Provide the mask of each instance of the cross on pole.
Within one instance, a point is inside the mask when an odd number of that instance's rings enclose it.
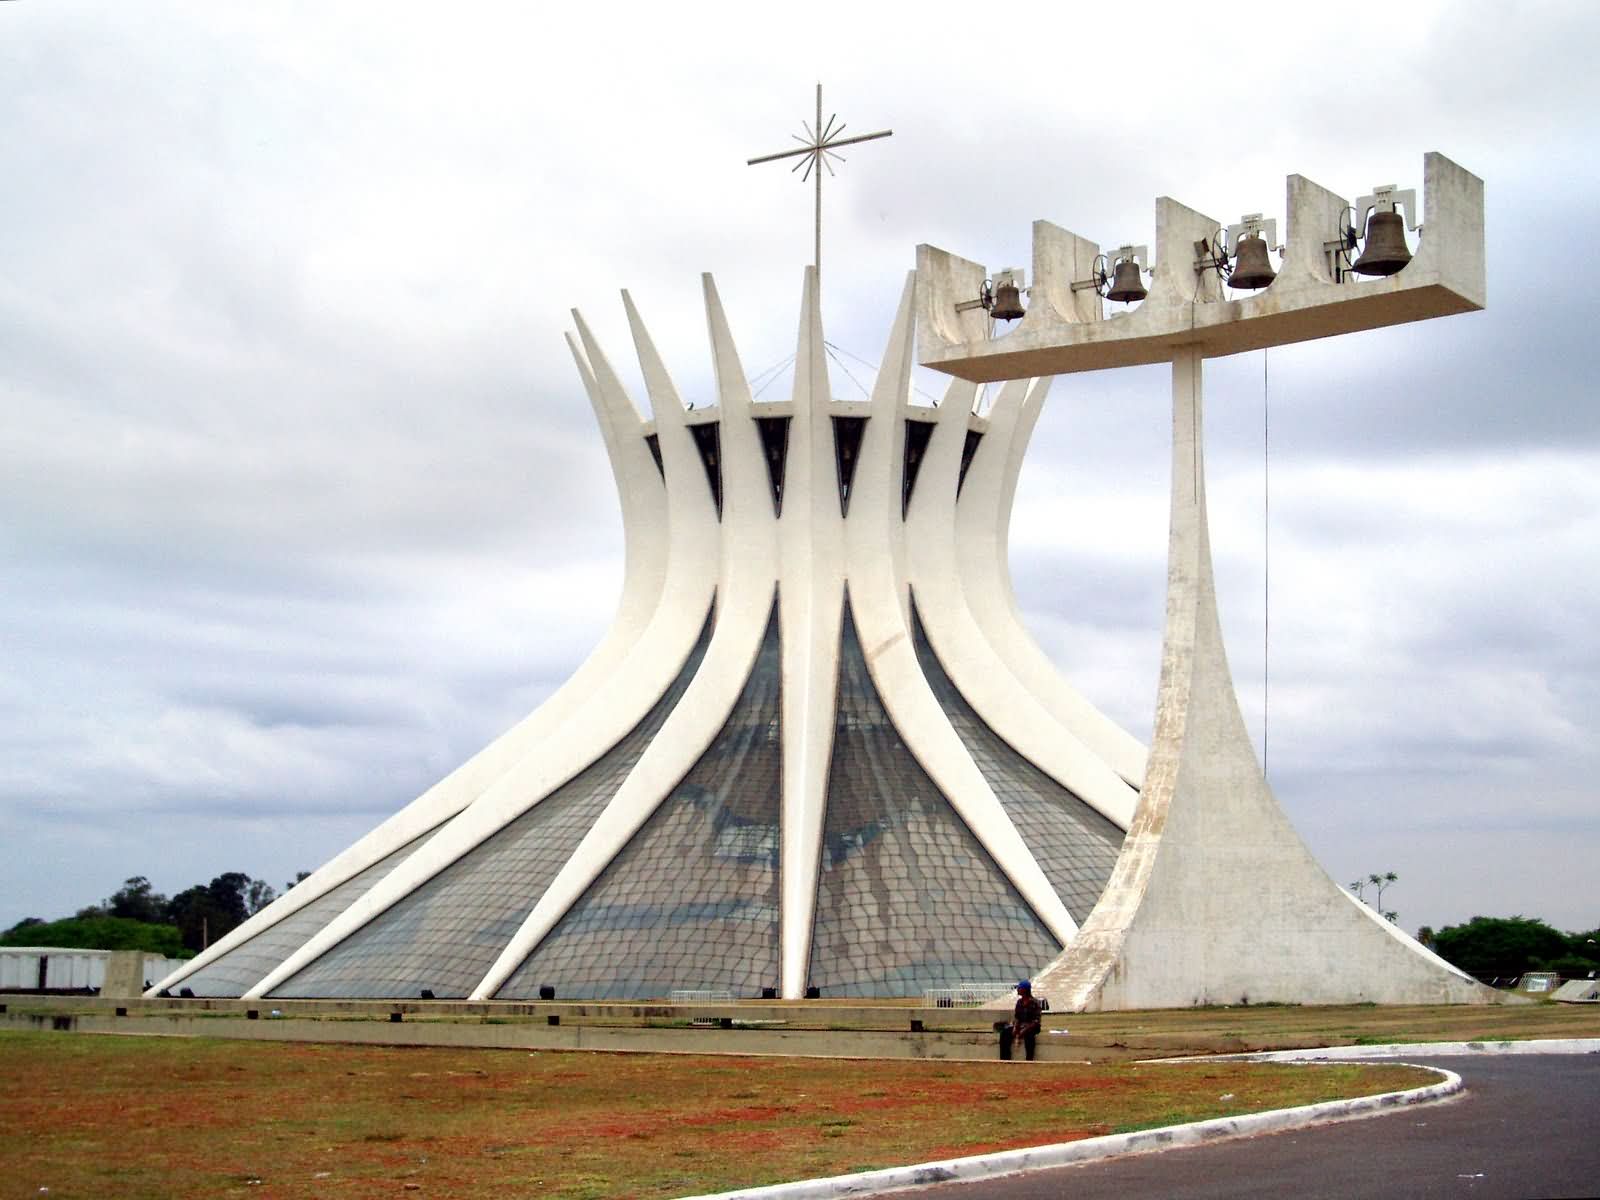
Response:
[[[816,125],[801,122],[807,136],[790,135],[802,145],[798,148],[748,159],[747,166],[793,157],[799,158],[790,172],[803,168],[801,179],[803,183],[815,174],[814,264],[820,284],[821,208],[821,189],[823,168],[831,175],[835,173],[829,159],[845,161],[833,148],[892,136],[892,129],[847,137],[840,137],[846,125],[837,122],[837,114],[830,114],[826,127],[822,120],[822,87],[819,82],[816,89]]]

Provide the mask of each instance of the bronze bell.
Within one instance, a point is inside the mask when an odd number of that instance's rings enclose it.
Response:
[[[1109,300],[1120,302],[1132,302],[1142,300],[1147,296],[1147,289],[1143,286],[1138,262],[1131,258],[1124,258],[1116,264],[1113,282],[1107,294]]]
[[[1024,310],[1021,303],[1020,290],[1014,282],[1007,281],[997,285],[994,290],[994,300],[990,312],[993,319],[1009,321],[1019,319],[1024,316]]]
[[[1405,267],[1412,257],[1405,243],[1403,216],[1397,211],[1377,211],[1372,214],[1367,228],[1366,243],[1362,253],[1352,266],[1352,270],[1359,274],[1379,277],[1393,275]]]
[[[1241,237],[1236,246],[1236,263],[1228,279],[1230,286],[1241,289],[1258,289],[1268,286],[1276,277],[1268,257],[1268,248],[1264,239],[1258,235]]]

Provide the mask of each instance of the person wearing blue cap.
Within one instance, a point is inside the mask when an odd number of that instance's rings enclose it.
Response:
[[[1017,999],[1012,1021],[1000,1025],[1000,1057],[1004,1060],[1010,1060],[1013,1045],[1018,1039],[1022,1042],[1027,1060],[1031,1061],[1035,1059],[1036,1043],[1042,1021],[1042,1005],[1032,994],[1031,981],[1023,978],[1016,986]]]

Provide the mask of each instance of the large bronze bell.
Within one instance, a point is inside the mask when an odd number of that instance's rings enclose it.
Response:
[[[1230,286],[1241,289],[1258,289],[1268,286],[1275,278],[1275,272],[1269,261],[1268,248],[1264,239],[1257,234],[1240,238],[1236,247],[1236,263],[1228,279]]]
[[[1352,270],[1358,274],[1381,277],[1395,274],[1408,264],[1412,256],[1406,245],[1404,231],[1404,219],[1398,211],[1377,211],[1372,214],[1367,229],[1365,246],[1362,253],[1352,266]]]
[[[1020,290],[1014,282],[1007,281],[997,285],[994,290],[994,300],[990,312],[993,319],[1009,321],[1024,317],[1024,310],[1021,303]]]
[[[1138,261],[1131,258],[1123,258],[1116,265],[1112,284],[1107,294],[1108,299],[1119,302],[1132,302],[1143,300],[1148,294],[1142,283]]]

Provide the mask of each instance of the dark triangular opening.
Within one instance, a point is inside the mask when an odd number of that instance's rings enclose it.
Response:
[[[842,517],[847,517],[851,489],[867,418],[863,417],[833,416],[832,421],[833,425],[841,511]]]
[[[756,420],[766,462],[776,516],[781,516],[788,440],[791,416],[757,417]]]
[[[935,426],[931,422],[906,420],[906,433],[902,485],[902,519],[905,519],[918,472]]]
[[[959,497],[964,482],[983,435],[981,432],[969,429],[966,433],[959,472],[957,493]]]
[[[659,444],[659,438],[657,434],[649,434],[644,436],[648,448],[660,474],[664,481],[664,466]]]
[[[720,463],[720,426],[716,421],[689,426],[705,468],[711,492],[720,521],[722,513],[722,487]]]

